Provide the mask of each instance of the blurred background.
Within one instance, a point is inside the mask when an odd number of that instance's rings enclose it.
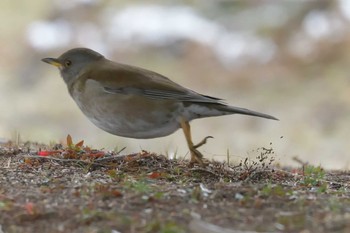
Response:
[[[31,140],[44,143],[63,142],[68,133],[77,141],[82,139],[95,148],[112,150],[126,146],[124,153],[138,152],[142,149],[164,154],[181,156],[187,154],[187,146],[181,130],[164,138],[145,140],[128,139],[110,135],[97,128],[84,117],[69,95],[57,69],[40,61],[44,57],[57,57],[70,48],[79,47],[88,47],[101,53],[110,59],[156,71],[197,92],[222,98],[232,105],[243,107],[277,116],[280,122],[238,115],[203,119],[192,122],[194,142],[208,135],[215,137],[200,149],[207,158],[225,159],[228,153],[232,161],[259,155],[258,147],[270,147],[274,149],[277,162],[286,165],[296,165],[292,158],[295,156],[310,163],[333,169],[350,169],[350,76],[350,1],[346,0],[294,1],[170,0],[147,1],[59,0],[14,1],[2,0],[0,4],[0,137],[2,142],[15,139],[19,133],[21,141]]]

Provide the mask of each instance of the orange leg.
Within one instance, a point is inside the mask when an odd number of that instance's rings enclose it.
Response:
[[[201,142],[195,145],[193,144],[191,136],[191,131],[189,122],[182,118],[180,122],[181,127],[183,130],[191,155],[191,159],[190,162],[191,164],[195,163],[199,163],[201,165],[199,166],[204,166],[203,159],[202,161],[203,155],[196,149],[198,148],[206,143],[207,139],[213,137],[209,136],[205,137]]]

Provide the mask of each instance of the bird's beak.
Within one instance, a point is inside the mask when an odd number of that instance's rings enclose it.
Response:
[[[55,58],[43,58],[42,61],[57,67],[60,69],[63,67],[59,60]]]

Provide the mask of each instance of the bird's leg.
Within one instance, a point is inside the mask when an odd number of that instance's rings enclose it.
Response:
[[[199,143],[195,145],[193,144],[191,136],[191,131],[189,122],[182,118],[180,122],[180,124],[183,130],[191,155],[191,158],[190,163],[196,163],[196,162],[200,164],[200,166],[204,166],[203,159],[202,161],[203,155],[196,149],[199,147],[206,143],[206,142],[208,138],[213,138],[210,136],[206,137]]]
[[[199,166],[204,166],[204,164],[202,160],[203,155],[197,150],[194,147],[194,145],[192,141],[191,134],[190,126],[189,122],[183,119],[181,119],[180,123],[184,133],[188,146],[189,149],[191,154],[191,158],[190,162],[191,164],[195,163],[199,163],[201,165]]]

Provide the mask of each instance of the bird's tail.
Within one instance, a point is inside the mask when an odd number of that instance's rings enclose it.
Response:
[[[229,114],[240,114],[254,116],[269,119],[276,120],[280,120],[275,117],[267,114],[258,112],[243,108],[231,106],[224,105],[219,109],[222,111],[224,111],[228,113]]]

